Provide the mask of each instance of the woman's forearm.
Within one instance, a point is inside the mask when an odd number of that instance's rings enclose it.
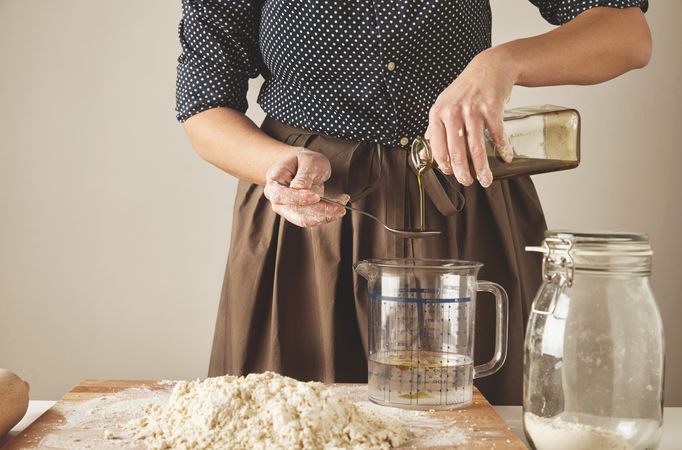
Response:
[[[215,166],[236,177],[258,184],[264,184],[266,172],[271,165],[304,149],[285,144],[270,137],[260,130],[250,119],[240,112],[229,108],[214,108],[202,112],[190,118],[184,123],[184,127],[194,148],[201,157]]]
[[[650,31],[644,15],[639,8],[620,9],[605,7],[599,7],[588,10],[566,24],[547,33],[533,37],[512,41],[489,49],[490,55],[505,61],[510,65],[506,69],[510,71],[515,79],[515,84],[530,87],[569,84],[584,85],[600,83],[616,77],[630,70],[645,66],[650,58],[652,45]],[[480,57],[488,57],[484,53]]]

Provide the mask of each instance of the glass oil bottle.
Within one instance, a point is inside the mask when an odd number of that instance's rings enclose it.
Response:
[[[513,161],[506,163],[499,154],[497,149],[486,130],[486,152],[493,179],[502,179],[516,176],[529,175],[571,169],[577,167],[580,161],[580,116],[577,110],[553,105],[519,107],[504,112],[504,127],[509,145],[513,151]],[[429,142],[420,136],[412,144],[412,159],[416,158],[424,164],[438,167],[433,160]],[[475,173],[470,159],[471,173]]]

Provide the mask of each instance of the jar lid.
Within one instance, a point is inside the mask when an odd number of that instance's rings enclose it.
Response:
[[[651,269],[651,258],[653,254],[647,234],[622,232],[580,232],[569,230],[548,230],[545,234],[545,240],[542,247],[528,247],[527,250],[542,252],[551,261],[565,259],[567,264],[578,270],[598,271],[616,273],[633,273],[648,274]]]
[[[643,256],[651,256],[653,252],[650,246],[648,235],[640,233],[618,232],[579,232],[568,230],[549,230],[544,233],[546,238],[564,239],[572,242],[572,253],[589,254],[596,253],[603,254],[607,253],[612,254],[626,254],[631,255],[635,252]]]

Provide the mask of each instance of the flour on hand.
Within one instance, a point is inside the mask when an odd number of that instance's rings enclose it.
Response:
[[[224,376],[189,382],[180,382],[175,386],[167,403],[151,405],[145,409],[145,416],[127,424],[137,439],[143,440],[148,447],[154,449],[287,449],[388,449],[399,446],[408,440],[410,434],[400,422],[364,410],[335,394],[321,383],[313,382],[305,383],[270,372],[260,374],[251,374],[245,377]]]

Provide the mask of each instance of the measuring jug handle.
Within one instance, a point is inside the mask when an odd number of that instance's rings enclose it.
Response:
[[[487,281],[477,281],[477,292],[488,292],[495,295],[496,309],[496,334],[494,355],[492,359],[486,363],[474,367],[474,378],[479,378],[494,374],[501,368],[505,361],[507,353],[508,323],[508,297],[506,291],[498,284]]]

